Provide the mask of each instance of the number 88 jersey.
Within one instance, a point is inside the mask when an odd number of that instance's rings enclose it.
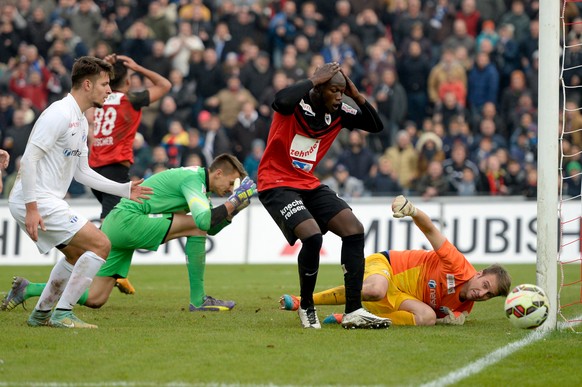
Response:
[[[141,108],[149,105],[149,93],[147,90],[142,92],[124,94],[120,92],[115,92],[111,93],[102,108],[96,108],[94,115],[93,139],[89,156],[89,163],[92,168],[129,161],[132,165],[134,161],[133,152],[133,141],[141,120],[142,113]]]

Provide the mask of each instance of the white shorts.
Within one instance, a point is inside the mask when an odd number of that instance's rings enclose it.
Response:
[[[49,252],[52,248],[61,244],[67,244],[73,237],[88,221],[85,217],[72,210],[66,201],[58,199],[44,200],[37,202],[38,209],[44,223],[46,231],[38,230],[38,240],[36,243],[38,249],[41,254]],[[26,209],[24,203],[9,202],[9,208],[12,215],[17,222],[20,228],[26,233],[25,219]]]

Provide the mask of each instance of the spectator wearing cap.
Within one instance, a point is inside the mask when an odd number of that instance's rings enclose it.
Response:
[[[577,161],[571,161],[566,165],[565,188],[566,193],[568,196],[575,197],[581,195],[582,185],[582,165]]]
[[[206,158],[207,165],[211,164],[215,157],[223,153],[232,153],[231,142],[227,131],[220,119],[216,114],[202,111],[201,113],[202,117],[199,118],[201,134],[203,137],[203,153]]]
[[[477,51],[479,51],[483,40],[488,40],[494,48],[496,46],[499,40],[499,36],[496,30],[494,21],[490,20],[485,20],[482,25],[481,31],[475,40],[475,44]]]

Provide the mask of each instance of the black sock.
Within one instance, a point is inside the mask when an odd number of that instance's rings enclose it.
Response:
[[[298,267],[300,282],[301,309],[306,309],[310,306],[313,306],[313,293],[315,288],[319,266],[321,248],[323,239],[321,234],[316,234],[302,241],[302,247],[298,256]]]
[[[362,307],[361,298],[361,291],[363,283],[363,279],[365,263],[364,256],[364,234],[357,234],[342,238],[341,263],[344,269],[344,281],[346,292],[346,299],[345,312],[349,313]]]

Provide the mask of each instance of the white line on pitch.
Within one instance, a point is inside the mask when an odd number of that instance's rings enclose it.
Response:
[[[548,330],[536,330],[521,340],[509,344],[469,364],[438,379],[422,385],[421,387],[431,387],[451,385],[460,381],[483,370],[485,368],[502,360],[514,352],[543,338],[551,331]],[[579,324],[567,324],[561,323],[559,327],[564,327],[566,326],[573,327]],[[582,316],[576,318],[578,321]]]

